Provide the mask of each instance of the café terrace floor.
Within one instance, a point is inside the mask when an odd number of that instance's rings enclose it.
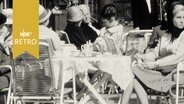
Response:
[[[108,104],[118,104],[119,98],[117,94],[111,94],[109,97],[108,94],[100,94],[106,102]],[[130,99],[129,104],[140,104],[137,98],[135,93],[133,93]],[[90,98],[92,99],[85,104],[100,104],[98,100],[94,97],[95,98]],[[154,102],[156,102],[156,97],[154,96],[152,96],[151,104],[158,104]],[[3,98],[4,100],[3,96],[0,96],[0,104],[3,104]],[[28,104],[34,104],[32,103],[25,103]],[[68,104],[74,104],[72,103],[65,103]],[[46,104],[50,104],[52,103],[48,103]],[[106,99],[109,98],[108,100]],[[45,104],[44,102],[43,104]],[[162,104],[164,104],[163,102]]]
[[[117,94],[111,94],[110,96],[107,94],[100,94],[106,102],[108,104],[118,104],[119,98]],[[131,96],[129,103],[130,104],[140,104],[139,100],[138,100],[136,95],[134,92]],[[95,98],[91,98],[91,100],[85,104],[100,104],[98,100],[94,97]],[[156,102],[156,96],[152,96],[150,101],[152,102],[149,104],[159,104],[157,103]]]

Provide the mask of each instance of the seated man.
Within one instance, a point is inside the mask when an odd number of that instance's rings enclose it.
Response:
[[[50,10],[46,10],[42,5],[39,5],[39,35],[40,39],[51,39],[53,43],[55,50],[60,50],[61,48],[61,42],[58,34],[52,30],[47,27],[49,23],[49,19],[51,14]]]
[[[0,14],[0,19],[1,17],[0,26],[0,32],[1,30],[0,35],[0,40],[1,38],[0,45],[1,43],[0,48],[0,65],[4,64],[8,64],[9,60],[7,59],[9,59],[6,52],[4,48],[4,44],[5,44],[4,40],[3,36],[4,38],[4,34],[6,34],[6,28],[4,28],[4,24],[6,21],[6,16],[1,13]],[[5,68],[1,68],[3,69],[0,69],[0,90],[1,90],[9,86],[10,72],[10,70]]]
[[[3,44],[5,50],[7,55],[11,55],[10,54],[12,43],[12,31],[13,17],[13,9],[11,8],[5,8],[7,9],[3,9],[2,12],[7,18],[5,24],[4,22],[6,30],[6,31],[3,37],[4,37],[4,43],[6,44]]]

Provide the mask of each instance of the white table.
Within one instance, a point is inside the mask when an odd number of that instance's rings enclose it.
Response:
[[[87,71],[88,69],[97,70],[99,69],[112,75],[112,77],[113,81],[117,83],[121,88],[122,89],[126,89],[131,81],[132,81],[134,76],[131,71],[131,58],[128,56],[113,56],[107,55],[109,56],[105,56],[87,57],[65,57],[53,56],[51,60],[52,60],[53,64],[53,72],[55,88],[57,89],[61,88],[61,79],[65,82],[69,81],[70,79],[75,77],[75,74],[88,72]],[[105,102],[101,97],[95,90],[91,84],[90,84],[86,78],[84,78],[83,81],[85,85],[86,85],[102,104],[105,104]],[[96,63],[95,64],[96,67],[93,66],[90,62]],[[72,70],[69,69],[75,69],[73,74],[72,75]],[[60,75],[64,75],[64,79],[63,76]]]

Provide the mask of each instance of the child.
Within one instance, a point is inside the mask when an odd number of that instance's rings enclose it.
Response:
[[[101,51],[104,50],[102,51],[107,51],[109,46],[107,46],[107,42],[108,43],[103,37],[108,37],[114,40],[115,44],[117,47],[117,51],[119,52],[121,51],[122,53],[123,48],[122,44],[122,40],[124,37],[123,35],[122,37],[123,31],[123,27],[120,23],[119,25],[118,18],[118,13],[117,9],[114,5],[110,4],[106,5],[102,10],[100,15],[101,17],[101,21],[103,26],[104,26],[100,31],[100,37],[96,39],[95,44],[99,44],[97,45],[97,49]],[[113,45],[112,45],[113,47],[115,46]],[[112,47],[111,49],[113,49]]]

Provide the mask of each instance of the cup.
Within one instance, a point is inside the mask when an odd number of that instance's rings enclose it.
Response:
[[[92,55],[93,47],[92,45],[88,44],[83,44],[85,45],[81,45],[81,49],[82,51],[85,55],[86,56],[91,56]]]

